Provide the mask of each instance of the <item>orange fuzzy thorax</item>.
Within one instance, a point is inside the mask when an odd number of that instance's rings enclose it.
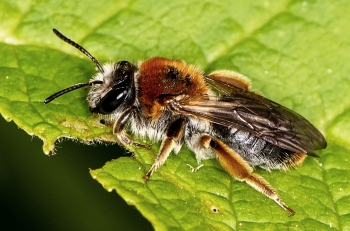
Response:
[[[208,93],[209,89],[205,84],[202,71],[194,65],[189,65],[182,61],[176,60],[170,60],[165,58],[157,57],[146,60],[140,64],[139,77],[138,81],[139,87],[139,100],[145,114],[152,117],[153,119],[158,117],[163,109],[163,107],[157,100],[159,96],[166,95],[179,95],[198,96],[202,96],[207,93]]]

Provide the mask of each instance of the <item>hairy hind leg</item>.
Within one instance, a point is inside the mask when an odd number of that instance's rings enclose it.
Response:
[[[221,165],[227,172],[240,181],[245,181],[249,185],[255,189],[276,202],[280,206],[285,210],[287,210],[290,214],[291,217],[296,213],[284,203],[280,198],[277,192],[272,187],[264,178],[257,174],[253,172],[253,168],[238,154],[233,150],[221,141],[212,137],[208,135],[203,135],[201,139],[201,144],[206,148],[211,148],[215,153],[218,160]]]

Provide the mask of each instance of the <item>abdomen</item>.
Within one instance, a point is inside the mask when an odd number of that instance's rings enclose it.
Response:
[[[306,155],[304,154],[297,154],[269,143],[261,139],[254,136],[247,132],[236,130],[238,129],[230,128],[221,125],[213,124],[213,136],[221,140],[230,147],[247,161],[250,165],[254,166],[258,166],[267,169],[287,169],[291,166],[295,166],[302,162]]]

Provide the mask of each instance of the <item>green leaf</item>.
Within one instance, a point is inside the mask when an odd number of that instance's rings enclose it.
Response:
[[[275,187],[285,202],[296,211],[296,216],[290,217],[272,201],[255,191],[245,184],[232,179],[215,160],[203,161],[204,166],[194,173],[187,165],[197,166],[194,154],[184,148],[179,154],[170,156],[165,165],[158,170],[146,185],[142,178],[153,162],[160,144],[153,144],[151,151],[135,149],[135,158],[119,158],[108,163],[102,168],[90,172],[107,190],[115,189],[129,203],[136,206],[157,230],[211,230],[329,230],[350,230],[350,167],[348,155],[350,140],[350,105],[349,90],[350,32],[347,28],[350,19],[348,2],[344,1],[277,1],[271,2],[241,1],[171,1],[69,1],[22,1],[18,3],[9,0],[0,2],[1,12],[0,17],[0,74],[0,112],[6,120],[13,121],[29,134],[40,137],[44,142],[44,152],[48,154],[54,147],[55,140],[62,137],[68,137],[89,143],[98,141],[116,142],[110,128],[99,124],[99,117],[90,115],[85,98],[87,93],[83,89],[75,91],[60,98],[47,105],[43,105],[43,100],[52,93],[79,82],[86,82],[95,72],[93,64],[75,49],[59,40],[51,31],[54,27],[89,50],[100,61],[128,60],[133,62],[155,56],[164,56],[198,64],[207,72],[219,69],[232,69],[252,78],[253,89],[305,116],[325,134],[329,145],[327,149],[319,152],[320,158],[307,158],[302,167],[286,172],[275,171],[270,173],[260,169],[255,170]]]

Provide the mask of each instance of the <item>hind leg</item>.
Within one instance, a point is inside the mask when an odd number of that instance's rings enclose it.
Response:
[[[201,143],[203,147],[207,148],[211,148],[215,153],[218,160],[222,167],[231,175],[240,181],[245,181],[249,185],[255,189],[276,202],[280,206],[285,210],[287,210],[290,214],[291,217],[296,213],[284,203],[280,198],[276,191],[264,178],[257,174],[253,172],[253,169],[242,157],[229,147],[223,143],[223,142],[208,135],[203,135],[201,139]]]

